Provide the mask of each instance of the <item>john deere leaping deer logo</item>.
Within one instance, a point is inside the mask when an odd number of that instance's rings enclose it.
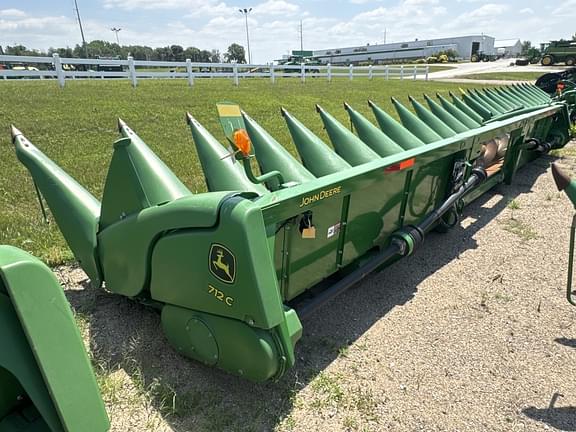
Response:
[[[234,282],[236,274],[236,260],[234,255],[225,247],[219,244],[212,244],[210,249],[209,258],[209,267],[210,271],[215,277],[223,282],[230,284]]]

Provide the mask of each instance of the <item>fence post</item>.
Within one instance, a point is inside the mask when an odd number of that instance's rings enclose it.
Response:
[[[327,66],[327,78],[328,82],[331,82],[332,78],[332,68],[331,63],[328,63]]]
[[[401,65],[400,68],[400,80],[403,80],[404,78],[404,65]]]
[[[413,80],[416,80],[417,78],[417,67],[415,64],[413,67]]]
[[[373,65],[371,65],[373,64],[369,65],[368,72],[368,76],[369,80],[372,80],[373,78]]]
[[[189,86],[193,86],[194,84],[194,76],[192,70],[192,66],[191,59],[186,59],[186,68],[187,72],[188,84]]]
[[[234,63],[233,66],[233,75],[234,85],[238,86],[239,84],[238,68],[238,64],[236,63]]]
[[[56,53],[53,54],[54,67],[56,72],[59,85],[62,89],[65,85],[65,76],[64,72],[62,68],[60,56]]]
[[[425,68],[425,80],[428,81],[429,67],[428,63]]]
[[[352,62],[349,66],[349,80],[353,80],[353,65]]]
[[[389,66],[387,65],[385,65],[385,80],[388,80],[389,78]]]
[[[137,87],[136,69],[135,71],[134,59],[132,56],[128,56],[128,60],[129,76],[133,87]]]
[[[272,84],[276,83],[275,82],[275,73],[274,64],[271,63],[270,66],[269,70],[270,72],[270,79]]]
[[[301,63],[301,82],[304,83],[305,81],[305,64],[303,63]]]

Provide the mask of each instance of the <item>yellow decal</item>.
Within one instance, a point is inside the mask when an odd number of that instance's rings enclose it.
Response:
[[[217,109],[219,116],[224,117],[240,117],[241,115],[241,111],[239,105],[229,104],[217,104]]]
[[[298,207],[303,207],[311,204],[317,201],[325,199],[337,194],[341,194],[341,186],[337,186],[330,189],[323,190],[318,193],[305,197],[303,197],[301,203]]]
[[[216,288],[211,285],[208,285],[208,292],[209,294],[213,294],[216,299],[219,300],[224,303],[228,306],[232,306],[234,301],[234,297],[226,296],[224,292]]]
[[[228,284],[234,283],[236,274],[236,259],[232,252],[224,246],[220,244],[215,243],[211,245],[209,256],[209,270],[219,280]]]

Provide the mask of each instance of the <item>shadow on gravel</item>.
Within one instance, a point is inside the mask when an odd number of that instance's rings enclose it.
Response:
[[[549,407],[543,408],[528,407],[522,411],[527,417],[544,423],[556,429],[563,431],[576,431],[576,407],[571,406],[567,407],[554,407],[555,404],[558,398],[564,396],[558,393],[554,393],[550,402]]]
[[[556,338],[555,341],[556,342],[562,345],[572,348],[576,348],[576,339],[572,339],[563,337],[558,337],[560,338]]]
[[[291,413],[294,396],[390,310],[409,301],[422,281],[464,252],[477,247],[474,235],[506,208],[509,201],[519,194],[529,192],[534,182],[548,167],[553,158],[543,157],[523,168],[517,175],[514,186],[501,185],[480,197],[465,210],[465,216],[473,216],[474,222],[465,227],[458,226],[445,234],[431,233],[421,248],[414,255],[372,275],[327,305],[317,310],[311,318],[303,322],[304,334],[296,348],[297,364],[277,383],[254,384],[179,356],[168,344],[160,329],[160,318],[157,312],[121,296],[113,295],[101,290],[68,291],[67,295],[74,308],[90,315],[91,347],[97,362],[103,362],[113,368],[123,368],[146,389],[155,389],[148,392],[154,406],[176,432],[194,430],[271,430]],[[495,196],[503,198],[486,204]]]

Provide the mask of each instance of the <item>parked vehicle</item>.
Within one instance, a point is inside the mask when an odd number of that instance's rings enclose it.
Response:
[[[543,53],[541,63],[544,66],[549,66],[560,63],[564,63],[568,66],[574,66],[576,63],[576,41],[562,41],[552,41],[548,44],[543,46]]]
[[[485,53],[481,51],[478,52],[473,54],[472,55],[470,59],[471,62],[484,62],[493,61],[497,60],[497,56],[498,55]]]

